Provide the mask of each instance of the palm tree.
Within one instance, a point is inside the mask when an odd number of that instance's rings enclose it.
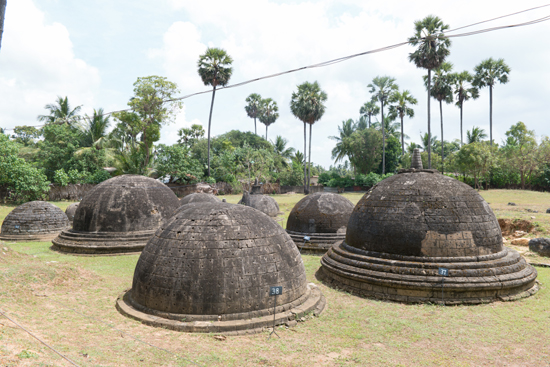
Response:
[[[413,46],[419,46],[414,52],[409,54],[409,61],[414,62],[418,68],[423,68],[428,70],[428,102],[427,106],[428,110],[428,135],[431,136],[430,112],[431,86],[431,70],[435,69],[444,62],[446,57],[450,54],[449,48],[451,44],[450,40],[442,32],[450,27],[444,23],[436,16],[430,15],[423,19],[414,23],[415,27],[415,35],[407,41]],[[428,168],[431,168],[431,147],[428,146]]]
[[[338,126],[339,136],[330,136],[329,138],[336,141],[336,145],[333,149],[331,158],[335,160],[335,163],[343,159],[350,153],[346,148],[344,140],[349,137],[355,132],[357,125],[351,118],[347,120],[342,121],[342,126]]]
[[[225,50],[218,48],[212,48],[208,47],[205,54],[200,56],[198,62],[198,72],[203,82],[206,86],[211,85],[213,88],[211,105],[209,117],[208,130],[208,176],[210,176],[210,147],[211,125],[211,121],[215,95],[217,86],[226,86],[232,74],[232,69],[231,65],[233,61],[231,57],[227,54]]]
[[[444,141],[443,126],[442,103],[444,101],[448,104],[453,102],[453,93],[452,89],[453,77],[450,73],[453,65],[448,62],[443,62],[440,66],[435,69],[435,74],[430,88],[431,92],[431,96],[435,98],[439,102],[440,112],[441,134],[441,146],[442,172],[444,172]],[[423,77],[426,84],[428,82],[427,77]]]
[[[97,110],[94,109],[92,117],[85,115],[86,125],[82,127],[83,137],[83,145],[86,147],[91,147],[100,150],[103,146],[107,138],[107,130],[110,124],[109,116],[104,115],[104,111],[101,107]]]
[[[400,139],[401,139],[400,127],[400,123],[398,122],[394,122],[395,118],[391,116],[388,116],[384,117],[384,124],[383,128],[385,133],[385,136],[393,136],[399,140]],[[372,128],[377,129],[382,129],[382,125],[381,123],[377,121],[372,123]],[[409,139],[409,136],[406,134],[404,134],[404,138]]]
[[[417,148],[422,149],[422,145],[420,145],[414,142],[411,142],[407,147],[407,152],[412,155],[413,151]]]
[[[388,76],[382,76],[384,77],[376,76],[371,83],[366,86],[370,88],[369,92],[373,94],[373,98],[379,99],[381,106],[381,121],[385,122],[384,117],[384,104],[394,92],[398,90],[398,85],[394,84],[395,79]],[[382,124],[383,151],[382,162],[382,174],[385,174],[385,131],[384,124]]]
[[[421,146],[423,151],[428,151],[433,150],[435,146],[436,148],[437,142],[437,136],[431,136],[427,133],[423,134],[425,135],[420,134],[421,140]]]
[[[503,59],[494,60],[492,57],[488,59],[484,60],[474,68],[476,74],[474,75],[473,85],[479,88],[489,87],[490,97],[490,142],[491,148],[493,143],[492,130],[493,91],[493,87],[497,80],[500,84],[504,84],[508,82],[508,75],[511,71],[510,67],[506,64]]]
[[[462,71],[464,72],[454,74],[454,91],[457,100],[456,104],[460,109],[460,124],[461,144],[462,147],[463,143],[463,106],[464,102],[470,99],[476,100],[479,96],[479,91],[477,88],[470,85],[474,77],[467,71]]]
[[[418,103],[417,101],[408,90],[404,90],[403,92],[395,91],[390,98],[389,101],[391,104],[389,107],[389,111],[390,117],[394,118],[399,117],[401,121],[401,131],[402,153],[403,154],[405,153],[404,140],[404,131],[403,122],[404,116],[408,116],[410,118],[414,117],[414,110],[408,105],[415,105]]]
[[[295,162],[302,165],[305,165],[305,161],[304,156],[300,151],[296,151],[291,159]]]
[[[293,92],[291,97],[290,108],[295,117],[302,121],[304,124],[304,153],[306,149],[306,123],[310,125],[309,159],[307,172],[306,169],[306,165],[304,165],[304,193],[309,194],[310,173],[311,153],[311,145],[312,125],[322,117],[326,108],[324,104],[327,99],[327,94],[323,91],[321,89],[317,81],[313,83],[305,82],[302,84],[297,86],[298,90],[297,92]]]
[[[487,138],[487,135],[483,129],[473,126],[471,133],[468,129],[467,134],[467,144],[470,144],[476,142],[482,142],[483,139]]]
[[[274,145],[274,150],[277,155],[280,156],[285,159],[292,159],[293,156],[295,152],[295,148],[290,147],[287,148],[288,140],[284,138],[281,136],[277,136]]]
[[[268,140],[268,126],[275,122],[279,116],[277,103],[270,98],[262,99],[261,102],[259,111],[259,118],[260,122],[266,126],[266,135],[265,139]]]
[[[50,111],[50,115],[40,115],[37,117],[38,121],[49,123],[66,123],[70,126],[74,123],[80,118],[78,114],[81,110],[81,106],[78,106],[73,109],[72,110],[68,101],[68,97],[63,98],[58,96],[55,104],[47,104],[44,108]]]
[[[247,97],[245,101],[248,103],[245,107],[246,112],[249,117],[254,119],[255,131],[256,136],[257,134],[256,123],[256,119],[258,116],[260,111],[259,111],[262,99],[260,95],[256,93],[252,93]]]
[[[360,109],[360,114],[363,116],[368,117],[368,127],[371,127],[371,116],[374,115],[378,114],[380,111],[380,109],[376,103],[374,99],[370,101],[365,103]]]

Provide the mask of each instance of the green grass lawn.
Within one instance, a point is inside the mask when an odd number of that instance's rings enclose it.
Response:
[[[498,302],[488,305],[443,307],[431,305],[408,305],[370,300],[358,297],[326,287],[315,278],[320,256],[303,255],[308,281],[318,284],[327,299],[327,307],[321,317],[310,319],[290,329],[281,326],[277,331],[281,338],[268,338],[268,333],[230,337],[221,341],[210,335],[189,334],[145,326],[118,313],[114,306],[117,296],[130,287],[138,255],[96,257],[63,255],[49,250],[50,243],[43,242],[29,243],[0,243],[0,310],[81,366],[192,366],[191,361],[175,358],[175,354],[204,366],[505,366],[550,366],[550,268],[537,268],[542,288],[535,296],[515,302]],[[0,366],[69,366],[60,357],[0,315]],[[550,215],[545,213],[525,214],[525,209],[550,207],[549,194],[518,191],[494,190],[483,194],[497,214],[511,218],[537,217],[541,230],[548,231]],[[292,207],[304,195],[274,195],[286,217]],[[14,208],[0,205],[0,221]],[[362,194],[344,194],[355,203]],[[166,350],[170,353],[136,341],[128,335]],[[241,196],[225,196],[228,202],[236,203]],[[70,202],[55,203],[64,209]],[[517,207],[507,207],[509,201],[515,202]]]

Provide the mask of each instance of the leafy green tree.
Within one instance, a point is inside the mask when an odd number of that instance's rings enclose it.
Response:
[[[197,124],[193,124],[190,128],[182,128],[178,130],[178,137],[179,135],[178,143],[188,148],[192,148],[196,142],[204,137],[205,131],[202,125]]]
[[[38,152],[37,157],[40,167],[44,168],[47,176],[49,180],[53,180],[53,176],[55,171],[62,168],[66,171],[73,168],[73,165],[76,159],[73,155],[81,146],[82,134],[76,125],[49,123],[42,128],[44,140],[37,142]]]
[[[371,127],[371,118],[373,115],[377,115],[380,111],[380,109],[377,104],[375,100],[370,100],[372,101],[367,102],[361,107],[359,113],[360,111],[361,116],[368,117],[368,127]]]
[[[204,54],[199,57],[198,64],[198,72],[205,86],[212,86],[212,97],[209,118],[207,140],[208,138],[208,160],[207,158],[208,171],[207,175],[210,176],[210,147],[211,125],[212,114],[214,103],[216,88],[219,86],[224,86],[228,83],[233,71],[231,65],[233,61],[231,57],[227,54],[225,50],[218,48],[210,48],[209,46]]]
[[[507,159],[507,164],[517,172],[519,173],[521,182],[522,189],[525,189],[526,178],[530,176],[537,171],[542,162],[545,157],[540,155],[541,151],[539,150],[534,131],[532,130],[528,130],[525,124],[521,121],[509,127],[511,128],[506,133],[507,138],[505,146],[502,148]]]
[[[467,71],[464,71],[459,73],[455,73],[453,77],[454,82],[453,89],[457,101],[456,104],[460,109],[460,122],[461,146],[464,145],[463,140],[463,110],[464,102],[470,100],[470,99],[474,100],[479,97],[479,90],[471,84],[473,80],[473,76]]]
[[[406,115],[410,118],[414,117],[414,111],[409,105],[416,105],[418,102],[407,89],[400,93],[397,89],[390,97],[389,100],[390,105],[389,108],[389,116],[392,120],[399,117],[401,122],[401,134],[402,154],[405,153],[403,120]]]
[[[18,203],[35,200],[43,199],[49,190],[49,183],[46,176],[39,170],[35,168],[23,159],[18,157],[19,145],[15,142],[9,140],[8,136],[4,134],[0,134],[0,187],[4,187],[9,193],[8,200]]]
[[[473,81],[473,85],[479,88],[489,87],[490,99],[490,145],[493,146],[492,128],[493,94],[493,88],[496,82],[503,84],[508,83],[508,76],[511,70],[509,66],[505,63],[503,59],[494,60],[493,58],[489,58],[484,60],[475,67],[475,75]]]
[[[292,93],[290,105],[290,108],[293,115],[304,123],[304,153],[306,150],[306,124],[310,124],[309,141],[309,159],[306,172],[306,166],[304,163],[304,193],[309,195],[309,189],[311,170],[311,147],[312,125],[324,115],[326,108],[325,103],[327,99],[327,95],[320,87],[317,81],[313,83],[305,82],[302,84],[297,86],[298,90]]]
[[[343,139],[343,143],[348,154],[351,165],[356,168],[359,173],[366,174],[375,170],[380,166],[382,157],[382,133],[378,130],[374,128],[366,128],[368,129],[358,130],[352,133],[350,137],[346,137]]]
[[[385,144],[386,157],[384,167],[381,162],[376,172],[384,176],[386,174],[381,172],[386,172],[389,174],[394,173],[399,165],[399,162],[401,154],[401,148],[399,140],[396,136],[388,135]]]
[[[49,115],[39,115],[37,119],[42,122],[49,123],[55,123],[60,124],[64,123],[70,125],[77,123],[80,119],[79,113],[81,109],[81,106],[78,106],[72,109],[70,105],[67,97],[63,98],[58,96],[55,104],[48,104],[43,108],[49,110]]]
[[[41,131],[32,126],[16,126],[14,129],[14,133],[11,138],[24,146],[32,146],[36,143],[36,139],[38,139],[41,135]]]
[[[157,152],[155,162],[155,169],[159,177],[168,177],[170,183],[181,183],[185,184],[198,182],[202,178],[203,172],[201,165],[197,160],[191,157],[189,149],[186,147],[176,144],[169,146],[161,144],[157,148]]]
[[[495,160],[494,150],[489,145],[484,142],[479,143],[475,142],[464,146],[457,152],[457,162],[463,172],[466,172],[470,174],[474,177],[474,184],[476,189],[481,187],[479,180],[481,178],[486,178],[488,181],[488,176],[492,167],[493,167]]]
[[[254,119],[255,134],[257,134],[256,122],[256,118],[259,117],[262,100],[261,95],[256,93],[251,93],[246,99],[247,105],[245,106],[245,110],[247,114],[249,117]]]
[[[471,131],[467,129],[467,144],[470,144],[476,142],[481,142],[488,137],[484,130],[478,127],[474,126]]]
[[[134,97],[127,103],[140,118],[139,130],[141,134],[141,142],[144,159],[142,163],[142,170],[150,166],[151,154],[153,147],[153,143],[160,139],[160,127],[175,121],[176,112],[181,109],[183,105],[181,101],[174,100],[175,95],[179,92],[176,84],[167,80],[165,77],[153,76],[139,77],[134,84]]]
[[[266,134],[265,139],[268,140],[268,127],[272,124],[277,120],[279,116],[277,103],[270,98],[262,99],[260,107],[260,111],[259,118],[260,122],[266,126]]]
[[[381,121],[385,122],[384,115],[384,104],[390,97],[394,93],[398,90],[398,86],[395,82],[395,78],[392,78],[388,76],[384,76],[382,77],[378,76],[373,79],[373,81],[366,87],[370,88],[369,92],[373,94],[373,98],[375,98],[380,102],[381,106],[380,108],[381,112]],[[382,174],[386,173],[385,172],[385,136],[386,138],[385,129],[385,124],[382,124],[382,145],[383,149],[382,154]]]
[[[448,104],[453,103],[453,94],[452,85],[454,81],[451,72],[452,68],[452,64],[448,62],[444,62],[435,69],[435,73],[432,84],[429,88],[431,91],[431,96],[435,98],[439,103],[440,111],[441,133],[441,152],[444,153],[444,138],[442,104],[443,101]],[[444,160],[445,156],[441,155],[442,162],[441,171],[444,172]],[[426,76],[424,79],[427,87],[428,79]]]
[[[433,15],[429,15],[423,19],[415,22],[415,33],[413,37],[409,38],[408,42],[413,46],[418,46],[414,52],[409,54],[409,61],[414,63],[419,68],[428,69],[428,79],[427,83],[428,87],[427,93],[428,97],[427,103],[428,113],[428,136],[431,137],[430,108],[431,92],[430,88],[432,84],[431,79],[431,71],[441,65],[450,53],[449,48],[452,42],[445,36],[444,31],[450,28],[441,19]],[[428,145],[428,168],[431,168],[431,147]]]

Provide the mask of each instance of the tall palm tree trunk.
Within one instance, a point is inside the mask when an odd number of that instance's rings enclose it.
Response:
[[[268,125],[266,125],[266,138],[265,138],[267,142],[268,137],[267,139],[268,135]]]
[[[428,93],[427,113],[428,131],[428,169],[431,169],[431,137],[430,108],[430,103],[431,95],[430,97],[431,81],[431,69],[428,69],[428,87],[427,85]]]
[[[0,0],[0,47],[1,45],[2,37],[4,26],[5,11],[7,3],[7,0]]]
[[[254,117],[254,118],[255,131],[255,135],[257,135],[256,119],[256,117]]]
[[[492,129],[492,110],[493,104],[492,85],[489,86],[490,96],[490,144],[491,148],[493,144]]]
[[[309,147],[308,166],[308,177],[307,182],[308,194],[309,192],[310,183],[311,169],[311,148],[312,130],[312,124],[310,124],[309,141]]]
[[[461,143],[461,148],[463,145],[463,102],[461,102],[460,105],[460,125]]]
[[[385,132],[384,115],[383,111],[384,107],[383,98],[381,101],[381,114],[382,126],[383,146],[382,168],[382,174],[385,174]]]
[[[213,109],[215,94],[216,89],[216,85],[214,83],[212,96],[211,107],[209,116],[208,131],[208,156],[207,160],[208,164],[208,172],[207,176],[210,177],[211,174],[210,169],[210,159],[211,153],[210,155],[211,137],[211,121]]]
[[[308,195],[309,191],[307,188],[307,169],[306,160],[304,156],[304,161],[302,162],[304,167],[304,194]],[[307,137],[306,124],[304,121],[304,155],[306,154],[307,148]]]
[[[368,122],[368,126],[370,129],[371,125],[371,115],[369,112],[368,117],[369,117]]]
[[[404,135],[403,128],[403,114],[401,114],[401,155],[405,155],[405,138],[402,136]]]
[[[442,106],[442,102],[440,99],[439,103],[440,107],[440,112],[441,130],[441,145],[442,153],[441,151],[442,167],[442,173],[444,173],[444,147],[443,128],[443,123]]]

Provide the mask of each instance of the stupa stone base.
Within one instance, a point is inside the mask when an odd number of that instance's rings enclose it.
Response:
[[[325,252],[331,248],[336,242],[343,241],[345,238],[345,233],[306,233],[287,230],[286,231],[299,249],[317,252]],[[310,237],[310,241],[304,243],[304,237],[306,236]]]
[[[240,313],[219,315],[193,315],[169,313],[151,309],[143,306],[134,301],[132,297],[132,291],[128,290],[119,297],[116,302],[117,310],[124,315],[135,319],[147,325],[185,332],[210,333],[222,333],[226,335],[242,335],[262,332],[273,326],[273,308],[263,310]],[[275,325],[285,324],[291,326],[296,325],[296,320],[311,312],[316,316],[322,314],[327,302],[318,287],[311,283],[307,287],[307,292],[294,301],[283,305],[278,305],[275,309]]]
[[[536,281],[537,271],[531,266],[514,250],[505,247],[502,251],[488,255],[456,257],[423,257],[395,255],[362,250],[347,245],[342,241],[334,245],[323,257],[321,261],[322,266],[317,273],[317,277],[330,286],[370,298],[408,303],[442,303],[446,305],[487,303],[497,301],[509,301],[530,296],[537,292],[539,287]],[[438,273],[438,267],[449,268],[449,275],[443,279]]]
[[[52,240],[53,245],[51,248],[56,251],[73,254],[97,255],[124,254],[137,253],[141,252],[147,243],[147,241],[153,237],[155,230],[135,232],[80,232],[72,230],[63,231],[59,236]]]

